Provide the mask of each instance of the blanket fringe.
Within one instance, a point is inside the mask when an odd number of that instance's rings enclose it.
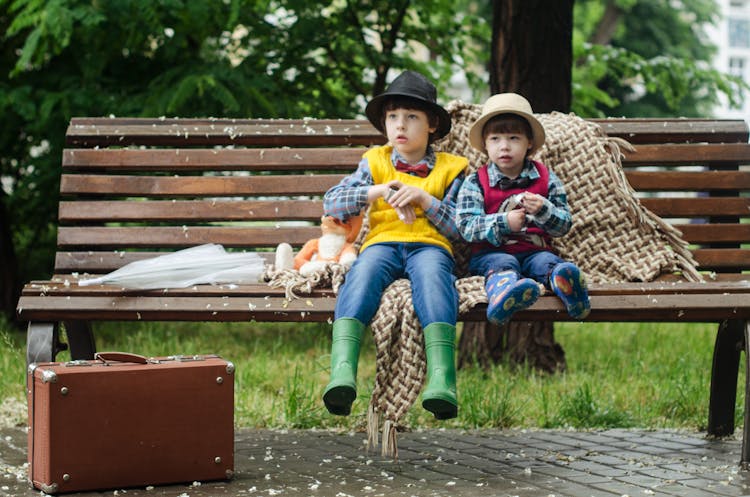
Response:
[[[378,437],[379,433],[378,434],[379,420],[380,416],[376,405],[371,401],[368,407],[367,414],[367,451],[373,450],[379,443]]]
[[[395,460],[398,460],[397,430],[397,423],[390,420],[386,420],[383,425],[382,434],[382,446],[381,455],[384,457],[389,457]]]
[[[398,423],[387,418],[380,429],[380,413],[376,405],[371,402],[367,411],[367,451],[375,450],[379,443],[379,436],[382,441],[381,450],[381,456],[398,460]]]
[[[338,290],[343,283],[348,267],[337,263],[331,263],[320,270],[304,276],[298,270],[290,269],[283,269],[277,270],[272,265],[268,265],[263,275],[263,280],[267,282],[270,287],[275,288],[283,288],[285,292],[285,298],[289,301],[300,298],[299,293],[310,294],[317,288],[323,288],[328,287],[332,288],[334,294],[338,294]]]

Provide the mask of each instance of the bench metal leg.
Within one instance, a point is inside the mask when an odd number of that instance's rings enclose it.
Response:
[[[744,419],[742,439],[741,464],[742,469],[750,469],[750,380],[750,361],[748,361],[750,346],[750,321],[741,322],[744,328],[745,348],[745,390],[744,413]]]
[[[59,327],[58,323],[47,323],[29,322],[27,329],[27,365],[33,363],[54,361],[58,352],[66,350],[67,346],[59,341]]]
[[[714,351],[711,380],[708,423],[708,434],[715,436],[727,436],[733,434],[735,425],[734,420],[737,384],[740,355],[745,345],[745,330],[743,321],[735,320],[721,322],[718,329]]]
[[[71,357],[72,360],[92,360],[96,351],[94,336],[89,321],[65,321],[64,326]]]

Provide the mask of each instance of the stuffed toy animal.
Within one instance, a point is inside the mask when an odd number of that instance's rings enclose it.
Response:
[[[334,263],[350,266],[358,256],[353,244],[356,239],[362,224],[362,215],[349,217],[345,222],[329,216],[322,216],[321,221],[321,237],[307,241],[297,255],[292,257],[292,249],[289,244],[283,243],[278,246],[276,252],[276,269],[297,269],[304,277],[323,269],[329,264]]]

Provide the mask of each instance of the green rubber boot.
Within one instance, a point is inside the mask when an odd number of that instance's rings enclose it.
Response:
[[[427,384],[422,397],[422,407],[433,413],[436,419],[443,420],[457,417],[456,369],[455,364],[455,346],[456,330],[455,326],[445,323],[433,323],[424,328],[425,349],[427,364]]]
[[[331,379],[325,390],[323,397],[325,406],[331,414],[345,416],[350,414],[352,404],[356,397],[356,379],[361,339],[365,325],[355,318],[340,318],[333,322],[331,356]]]

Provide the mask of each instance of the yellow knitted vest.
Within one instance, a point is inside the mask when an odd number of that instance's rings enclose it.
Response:
[[[440,233],[426,217],[422,207],[416,207],[416,221],[411,224],[405,224],[398,217],[394,209],[382,198],[378,198],[370,208],[369,221],[369,231],[361,247],[361,252],[372,244],[386,242],[409,243],[424,243],[440,246],[452,253],[451,242]],[[454,179],[464,170],[468,163],[466,158],[442,152],[436,153],[436,163],[429,175],[424,178],[397,171],[391,162],[392,146],[382,146],[370,150],[364,154],[367,159],[375,184],[387,183],[392,180],[398,180],[405,184],[419,187],[441,201],[446,190]]]

